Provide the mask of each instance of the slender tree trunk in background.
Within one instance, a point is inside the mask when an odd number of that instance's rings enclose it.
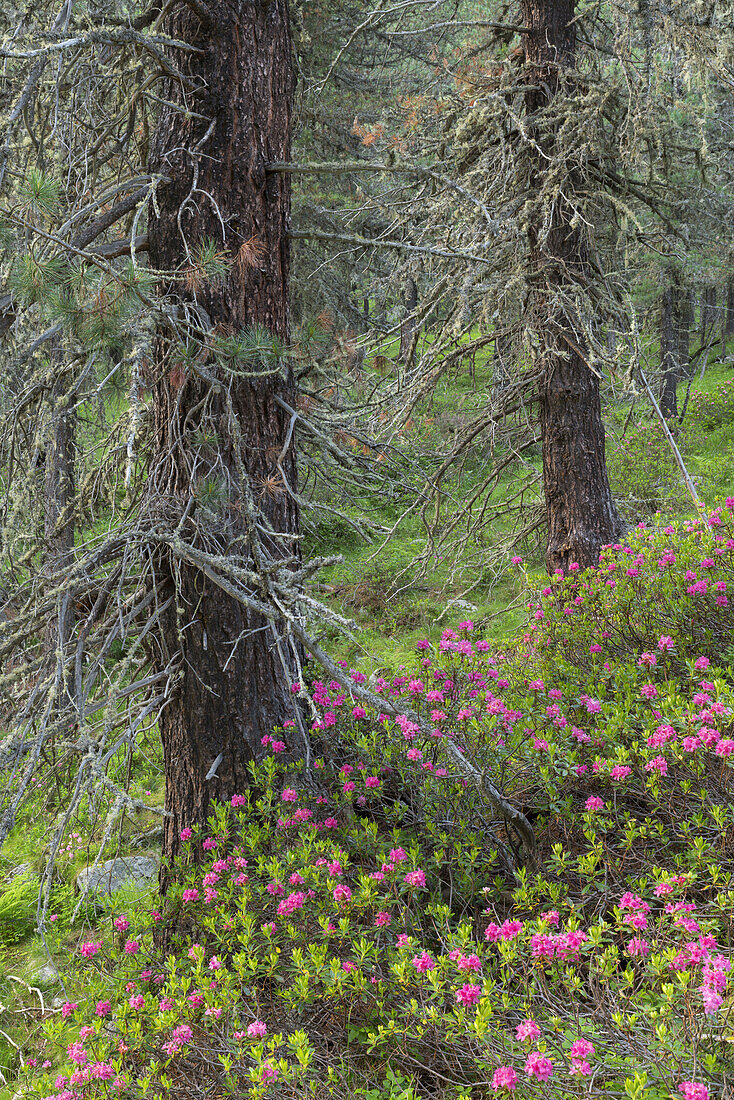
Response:
[[[59,586],[64,580],[73,556],[75,536],[75,491],[76,414],[74,408],[74,396],[69,394],[69,380],[59,370],[62,352],[55,343],[50,354],[56,361],[57,375],[51,393],[51,417],[45,451],[44,518],[45,551],[44,556],[44,569],[52,586]],[[74,623],[74,603],[69,594],[60,603],[57,616],[47,624],[45,643],[51,657],[64,648],[70,639]],[[61,690],[69,693],[69,683],[61,685]]]
[[[418,293],[416,279],[410,274],[406,280],[404,300],[404,312],[400,330],[400,358],[403,368],[407,370],[412,364],[415,348],[414,340],[415,330],[415,313],[418,303]]]
[[[727,285],[726,309],[725,332],[727,336],[734,335],[734,278],[730,278]]]
[[[536,274],[528,318],[540,342],[543,373],[539,393],[544,488],[548,522],[547,567],[550,573],[576,562],[583,567],[596,564],[601,546],[616,541],[623,530],[608,483],[599,381],[586,365],[584,339],[567,314],[552,302],[553,289],[591,278],[583,241],[565,197],[556,195],[550,230],[543,229],[544,210],[533,211],[528,232],[531,267]],[[535,154],[526,146],[526,155],[535,156],[529,178],[530,194],[539,193],[546,164],[563,156],[555,129],[540,120],[533,126],[532,116],[548,105],[574,65],[576,44],[575,0],[522,0],[521,23],[530,30],[523,35],[526,63],[526,106],[541,152]],[[577,184],[571,168],[563,183],[567,194],[572,194]]]
[[[710,339],[712,330],[715,326],[716,322],[717,291],[715,286],[707,286],[703,288],[701,299],[700,330],[702,340],[707,341]]]
[[[679,360],[679,328],[676,322],[677,288],[670,285],[663,293],[661,304],[661,319],[660,342],[661,369],[660,410],[667,420],[678,416],[677,393],[680,367]]]
[[[507,387],[511,377],[512,352],[513,350],[511,336],[505,331],[501,331],[495,338],[493,361],[492,387],[495,394],[498,398]]]
[[[680,378],[689,378],[691,374],[690,351],[690,332],[692,309],[692,296],[690,288],[684,286],[677,288],[676,319],[678,334],[678,352],[679,374]]]
[[[173,179],[158,191],[159,216],[150,215],[150,264],[157,270],[191,270],[182,237],[193,254],[207,239],[228,250],[226,275],[211,282],[194,276],[187,296],[204,308],[216,334],[231,335],[256,324],[285,341],[289,336],[288,308],[290,185],[288,174],[266,173],[268,162],[289,160],[294,75],[287,0],[206,0],[213,21],[205,28],[186,2],[175,0],[164,21],[164,34],[195,44],[198,53],[176,52],[198,95],[170,80],[161,98],[205,117],[163,106],[151,151],[151,168]],[[206,370],[220,377],[221,385],[211,386],[179,360],[162,331],[157,344],[157,376],[154,387],[155,449],[151,504],[179,516],[187,505],[192,509],[183,534],[209,549],[254,569],[252,536],[242,515],[254,506],[261,526],[273,532],[258,549],[273,560],[298,559],[298,509],[279,476],[278,460],[290,486],[296,486],[296,458],[292,444],[284,455],[290,420],[275,400],[296,401],[292,369],[242,379],[209,361]],[[181,828],[205,820],[214,800],[226,801],[249,785],[248,763],[262,754],[261,739],[295,713],[290,687],[296,671],[269,623],[240,604],[190,564],[178,564],[178,591],[164,622],[163,637],[169,654],[181,652],[180,673],[160,722],[166,776],[164,856],[177,855]],[[161,597],[175,593],[176,563],[164,556],[159,563]],[[222,498],[203,513],[196,497],[204,486],[215,486]],[[229,419],[223,395],[229,391],[237,420]],[[245,373],[259,370],[256,361],[238,364]],[[205,778],[218,759],[216,775]]]

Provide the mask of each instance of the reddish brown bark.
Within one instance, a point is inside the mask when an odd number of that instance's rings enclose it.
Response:
[[[554,194],[550,230],[542,228],[546,212],[540,203],[531,214],[528,233],[533,292],[528,305],[528,319],[538,339],[543,373],[539,388],[544,488],[548,523],[547,570],[565,569],[574,561],[585,567],[597,563],[600,547],[617,539],[622,529],[608,482],[598,377],[589,369],[584,338],[565,311],[553,302],[555,291],[585,282],[589,275],[583,238],[575,223],[568,198],[577,186],[573,166],[567,168],[563,192]],[[522,0],[521,21],[530,30],[523,35],[527,82],[526,105],[532,132],[541,151],[527,149],[531,162],[528,180],[531,195],[540,195],[547,164],[563,157],[556,126],[542,118],[542,113],[572,78],[576,46],[573,0]]]
[[[196,83],[187,89],[171,80],[163,98],[192,107],[204,120],[163,107],[151,152],[152,168],[173,181],[159,190],[159,217],[151,216],[149,231],[150,261],[154,268],[190,272],[178,294],[202,307],[216,334],[230,335],[257,324],[286,342],[289,336],[288,307],[290,184],[287,174],[266,173],[268,162],[288,160],[294,80],[287,0],[206,0],[214,21],[204,28],[185,2],[175,3],[165,22],[165,32],[198,47],[185,61],[184,73]],[[178,591],[164,624],[161,663],[180,648],[180,674],[160,722],[166,777],[164,856],[176,856],[181,828],[205,820],[214,799],[227,800],[251,782],[247,764],[262,753],[261,738],[294,714],[290,687],[295,671],[286,646],[276,644],[276,632],[266,619],[245,609],[194,566],[178,562]],[[287,439],[288,418],[276,401],[279,395],[291,405],[295,399],[293,375],[285,363],[278,374],[243,379],[226,373],[213,357],[200,353],[207,372],[222,383],[214,388],[191,368],[178,362],[164,333],[158,340],[158,375],[154,388],[156,462],[152,487],[154,504],[176,518],[194,500],[183,535],[252,570],[253,549],[243,517],[252,501],[260,524],[275,533],[264,542],[264,553],[274,559],[298,556],[298,509],[282,482],[277,462]],[[193,254],[208,239],[227,252],[226,276],[210,282],[197,273],[183,242]],[[162,594],[175,591],[176,566],[168,556],[159,562]],[[296,460],[292,444],[280,464],[291,487],[296,486]],[[228,418],[224,394],[229,390],[241,438]],[[212,488],[216,499],[206,512],[197,501]],[[258,371],[257,362],[239,362],[241,371]],[[221,754],[215,777],[205,777]]]

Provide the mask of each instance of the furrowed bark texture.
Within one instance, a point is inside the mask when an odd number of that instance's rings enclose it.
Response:
[[[530,216],[528,236],[533,285],[528,318],[539,341],[543,375],[539,390],[544,488],[548,522],[547,567],[550,573],[577,561],[582,567],[596,564],[601,546],[615,541],[623,530],[609,487],[605,457],[605,442],[598,380],[586,364],[584,339],[564,309],[553,304],[553,292],[585,281],[589,275],[582,233],[572,224],[573,211],[567,199],[560,192],[554,197],[549,230],[542,226],[547,212],[537,206]],[[556,126],[534,117],[550,105],[558,91],[572,78],[576,46],[574,0],[522,0],[521,23],[530,30],[523,36],[527,70],[526,108],[539,150],[527,152],[534,159],[529,174],[529,193],[540,194],[547,163],[563,157]],[[572,165],[564,180],[564,195],[573,195],[577,183]]]
[[[214,19],[205,28],[185,3],[176,3],[166,20],[166,33],[196,45],[183,70],[200,88],[195,96],[171,80],[164,97],[179,106],[190,105],[204,120],[163,107],[151,152],[152,168],[174,181],[159,191],[159,217],[151,216],[148,241],[152,267],[186,272],[192,265],[183,241],[193,253],[207,238],[228,251],[226,276],[210,282],[193,271],[184,297],[204,308],[216,334],[231,335],[256,324],[285,341],[289,336],[288,305],[290,186],[288,174],[265,174],[268,162],[288,160],[294,80],[287,0],[207,0]],[[276,560],[298,555],[296,503],[283,486],[278,464],[295,490],[296,460],[292,443],[281,460],[289,422],[274,398],[295,404],[295,390],[291,368],[251,378],[237,378],[204,356],[206,370],[220,379],[221,387],[212,387],[192,369],[177,363],[163,333],[158,337],[154,407],[157,462],[152,490],[157,506],[177,516],[194,500],[184,533],[194,528],[200,545],[256,571],[258,557]],[[232,599],[195,567],[166,558],[158,564],[163,591],[178,585],[177,597],[164,624],[161,663],[180,647],[182,651],[181,672],[161,720],[166,780],[164,856],[176,856],[181,828],[205,820],[214,799],[224,801],[248,787],[248,763],[262,754],[261,738],[294,714],[290,687],[295,671],[286,645],[278,645],[273,626]],[[203,485],[222,495],[204,514],[199,503]],[[258,542],[244,518],[249,511],[266,531]],[[258,371],[256,362],[238,362],[240,371]],[[227,414],[225,393],[229,392],[236,417]],[[222,756],[214,777],[205,778],[218,757]]]

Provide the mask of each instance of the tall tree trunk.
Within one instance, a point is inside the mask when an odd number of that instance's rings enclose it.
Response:
[[[198,53],[176,53],[198,94],[169,80],[151,152],[151,168],[173,180],[159,191],[159,216],[150,216],[149,249],[153,269],[182,271],[188,281],[175,293],[211,322],[210,342],[256,326],[285,342],[289,336],[288,308],[290,184],[287,174],[267,173],[268,162],[289,160],[294,75],[287,0],[206,0],[213,21],[204,28],[188,3],[174,2],[164,22],[167,35],[195,44]],[[244,355],[231,372],[202,348],[194,365],[182,359],[178,347],[163,330],[158,337],[154,394],[155,444],[151,506],[175,520],[189,509],[181,537],[261,576],[252,593],[261,600],[264,587],[263,566],[288,568],[298,561],[298,508],[285,483],[296,490],[296,458],[289,434],[289,418],[276,399],[294,404],[295,388],[291,367]],[[176,595],[163,623],[163,657],[180,652],[179,674],[160,721],[166,776],[164,856],[178,854],[180,829],[205,820],[214,799],[225,801],[249,785],[248,763],[262,754],[261,738],[295,715],[290,683],[295,679],[294,660],[269,621],[246,608],[192,564],[162,555],[158,564],[160,592]],[[208,240],[227,253],[225,271],[210,282],[194,258]]]
[[[415,349],[415,313],[418,302],[418,293],[416,280],[412,275],[408,275],[405,286],[404,303],[404,311],[400,329],[400,359],[404,369],[408,369],[412,365]]]
[[[660,409],[667,420],[678,416],[677,397],[677,386],[679,378],[679,330],[676,320],[677,293],[675,287],[671,285],[663,293],[661,304],[661,318],[660,341],[661,369]]]
[[[566,197],[556,191],[549,228],[543,226],[547,212],[539,200],[529,219],[528,240],[534,291],[529,306],[529,323],[533,326],[540,348],[541,380],[539,386],[540,421],[543,457],[543,476],[548,525],[546,560],[548,571],[566,570],[573,561],[585,567],[596,564],[601,547],[618,539],[622,529],[608,482],[598,377],[587,366],[584,338],[567,310],[558,303],[556,292],[592,277],[582,236]],[[567,81],[576,56],[575,0],[521,0],[521,21],[528,30],[523,36],[526,64],[526,107],[539,151],[534,154],[527,145],[525,155],[533,158],[528,180],[530,194],[540,196],[547,164],[565,156],[559,144],[557,123],[537,117]],[[571,168],[563,183],[567,197],[578,185]]]

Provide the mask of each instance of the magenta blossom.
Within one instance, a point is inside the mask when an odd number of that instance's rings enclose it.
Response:
[[[462,987],[455,992],[455,997],[458,1003],[465,1006],[470,1006],[475,1004],[479,1001],[481,994],[481,987],[475,984],[465,983]]]
[[[544,1082],[550,1079],[553,1074],[553,1065],[550,1059],[537,1051],[531,1051],[528,1056],[525,1065],[525,1072],[530,1076]]]
[[[534,1040],[538,1038],[541,1034],[541,1030],[537,1023],[532,1018],[527,1018],[520,1023],[516,1029],[516,1036],[518,1040],[523,1041],[527,1039]]]
[[[500,1066],[494,1073],[492,1080],[491,1086],[496,1092],[500,1089],[505,1089],[512,1091],[516,1088],[518,1079],[516,1071],[511,1066]]]

